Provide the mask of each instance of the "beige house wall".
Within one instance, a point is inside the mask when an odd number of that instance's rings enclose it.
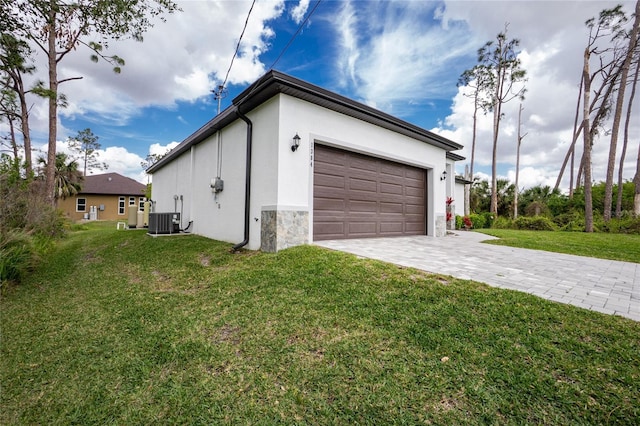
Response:
[[[74,221],[79,221],[85,219],[85,214],[89,215],[91,206],[96,206],[97,220],[107,220],[111,221],[122,220],[127,220],[130,207],[139,210],[139,204],[141,200],[141,196],[124,195],[120,196],[116,195],[103,195],[82,194],[70,197],[63,200],[58,200],[58,208],[64,212],[65,216]],[[77,199],[85,199],[85,211],[77,211]],[[119,208],[119,197],[125,197],[124,213],[120,215]],[[134,199],[135,203],[130,206],[130,198]],[[105,206],[103,210],[100,209],[101,206]]]

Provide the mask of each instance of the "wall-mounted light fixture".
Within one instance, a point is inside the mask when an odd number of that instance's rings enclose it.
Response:
[[[291,150],[294,152],[298,149],[300,142],[301,139],[297,133],[296,133],[292,140]]]
[[[446,180],[447,174],[447,172],[445,171],[443,171],[440,177],[441,182],[442,181]]]

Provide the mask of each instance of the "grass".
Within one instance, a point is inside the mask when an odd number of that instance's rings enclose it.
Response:
[[[549,251],[591,257],[640,263],[640,235],[599,233],[562,232],[544,231],[533,231],[498,229],[483,229],[478,231],[501,239],[488,241],[486,243],[515,247]]]
[[[141,231],[118,231],[107,225],[76,231],[21,286],[10,289],[1,302],[2,343],[0,349],[0,424],[563,424],[638,424],[640,417],[640,364],[640,323],[550,302],[522,293],[491,288],[478,283],[429,274],[310,246],[297,247],[274,254],[248,252],[229,254],[230,245],[198,237],[150,238]]]

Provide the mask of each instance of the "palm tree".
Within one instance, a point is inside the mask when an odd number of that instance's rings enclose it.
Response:
[[[61,198],[64,199],[70,196],[76,195],[82,188],[81,183],[83,179],[82,173],[79,170],[79,166],[77,161],[69,158],[67,154],[61,153],[56,153],[55,174],[54,197],[56,201]],[[47,160],[43,157],[38,157],[38,163],[46,170]]]

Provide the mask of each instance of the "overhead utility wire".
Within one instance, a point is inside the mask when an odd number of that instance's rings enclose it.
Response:
[[[301,23],[296,31],[287,44],[280,53],[276,60],[272,64],[269,68],[271,71],[278,62],[299,34],[302,29],[306,24],[318,7],[322,0],[318,0],[312,9],[306,17]],[[258,86],[254,85],[253,89],[249,93],[248,95],[244,97],[244,100],[248,99],[252,93],[256,90]]]
[[[269,70],[272,70],[290,46],[306,24],[317,8],[322,1],[323,0],[318,0],[310,12],[299,26],[297,30],[274,62],[269,68]]]
[[[248,24],[249,19],[255,4],[257,0],[253,0],[253,1],[246,18],[243,29],[238,40],[236,48],[232,58],[224,80],[221,87],[225,87],[232,67],[236,56],[237,56],[242,39]]]

